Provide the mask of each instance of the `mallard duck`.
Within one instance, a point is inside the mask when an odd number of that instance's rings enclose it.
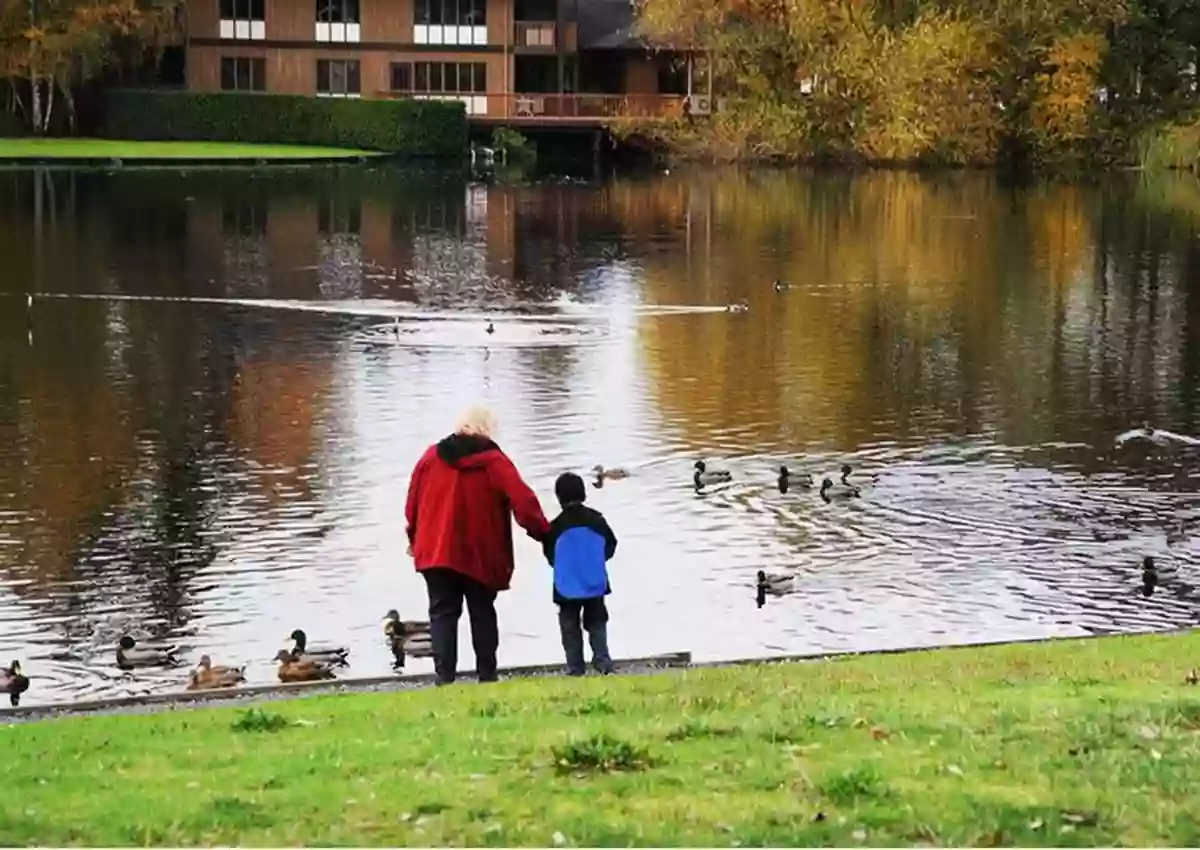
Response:
[[[779,469],[778,485],[780,493],[787,493],[790,487],[811,488],[814,483],[812,476],[808,473],[793,477],[786,465],[782,465]]]
[[[727,482],[732,480],[732,476],[730,472],[723,470],[709,470],[703,460],[699,460],[694,464],[695,472],[693,478],[694,485],[699,488],[712,484]]]
[[[0,693],[8,693],[11,705],[15,707],[19,705],[20,696],[29,689],[30,683],[29,678],[22,674],[20,660],[13,660],[8,668],[0,667]]]
[[[783,595],[792,589],[794,580],[793,578],[788,576],[767,574],[764,570],[759,570],[757,574],[757,588],[762,592],[774,595]]]
[[[197,667],[191,672],[188,690],[194,690],[229,687],[233,687],[245,681],[245,667],[213,666],[209,655],[205,654],[201,656]]]
[[[348,648],[328,646],[308,646],[306,633],[300,629],[296,629],[287,637],[295,643],[290,654],[299,661],[311,661],[321,664],[347,664]]]
[[[727,312],[736,313],[740,313],[747,312],[749,308],[748,302],[745,298],[741,300],[727,305],[726,310]]]
[[[493,322],[489,322],[487,326],[486,331],[489,335],[494,334],[495,330]]]
[[[383,622],[384,631],[398,666],[403,666],[406,652],[410,652],[415,656],[429,655],[432,651],[430,625],[428,621],[402,621],[397,611],[393,609],[388,611]]]
[[[166,647],[151,647],[137,648],[135,639],[128,635],[120,638],[116,654],[117,665],[122,669],[129,669],[158,666],[170,666],[178,663],[178,647],[173,645]]]
[[[843,464],[840,469],[840,480],[842,484],[848,487],[852,487],[857,488],[862,487],[860,483],[850,481],[849,477],[852,473],[858,475],[865,475],[872,484],[878,479],[876,475],[864,473],[856,473],[851,465],[847,464]]]
[[[861,495],[859,488],[853,485],[841,484],[835,484],[830,478],[824,478],[820,492],[821,497],[827,502],[837,499],[842,499],[855,498]]]
[[[629,473],[624,468],[613,468],[605,469],[602,464],[598,464],[593,467],[593,472],[598,480],[621,480],[629,477]]]
[[[296,657],[286,649],[282,649],[277,654],[275,660],[279,661],[278,676],[281,682],[301,682],[334,679],[335,675],[330,665],[311,660],[306,660]]]
[[[789,284],[781,280],[775,279],[773,287],[776,292],[783,292],[789,290]]]

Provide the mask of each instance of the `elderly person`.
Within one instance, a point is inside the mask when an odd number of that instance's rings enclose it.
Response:
[[[413,470],[406,503],[407,533],[414,564],[427,583],[432,647],[438,684],[451,684],[456,678],[458,623],[466,600],[479,681],[496,681],[499,638],[495,605],[496,593],[509,588],[514,566],[510,513],[532,538],[539,541],[549,532],[549,524],[534,493],[522,479],[514,465],[493,440],[496,420],[485,408],[473,407],[464,414],[454,432],[425,451]]]

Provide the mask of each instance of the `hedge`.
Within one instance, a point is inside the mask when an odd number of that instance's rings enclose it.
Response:
[[[118,89],[106,93],[105,133],[108,137],[140,141],[206,141],[351,148],[418,156],[462,156],[468,148],[468,127],[463,103],[417,100],[367,100],[230,92],[214,93]]]

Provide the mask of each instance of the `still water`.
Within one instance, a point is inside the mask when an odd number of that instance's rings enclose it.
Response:
[[[405,555],[402,514],[409,470],[424,447],[445,434],[462,406],[480,399],[498,411],[501,443],[552,512],[552,481],[561,470],[623,465],[632,476],[588,492],[621,539],[613,570],[611,643],[617,657],[687,649],[700,659],[1154,629],[1196,623],[1195,458],[1183,451],[1112,443],[1115,435],[1145,420],[1184,434],[1200,434],[1200,189],[1194,182],[1008,186],[986,176],[842,175],[708,170],[600,180],[546,180],[516,187],[467,182],[462,175],[349,167],[300,171],[0,172],[0,660],[20,657],[35,681],[25,703],[178,689],[185,671],[120,673],[113,659],[122,632],[179,642],[189,663],[206,651],[219,663],[248,663],[251,683],[274,680],[273,655],[293,628],[351,646],[352,676],[389,672],[379,619],[389,607],[424,618],[424,587]],[[561,658],[548,571],[535,544],[518,535],[516,585],[499,600],[503,664],[554,662]],[[826,504],[811,491],[778,492],[776,467],[830,475],[845,461],[875,478],[859,501]],[[755,606],[756,570],[795,575],[794,593]],[[697,458],[733,472],[733,483],[697,495],[690,479]],[[1160,556],[1164,585],[1148,600],[1138,593],[1142,555]],[[722,309],[744,297],[748,313]],[[28,315],[24,292],[40,293]]]

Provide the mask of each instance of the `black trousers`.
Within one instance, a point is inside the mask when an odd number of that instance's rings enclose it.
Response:
[[[480,681],[495,681],[497,677],[497,653],[499,641],[497,617],[495,607],[496,592],[472,578],[449,568],[431,568],[421,572],[427,584],[432,651],[439,684],[450,684],[456,679],[458,651],[458,626],[462,611],[464,598],[467,606],[478,677]]]
[[[607,624],[609,617],[604,597],[576,600],[564,599],[555,595],[559,608],[560,633],[570,675],[579,676],[586,672],[584,653],[583,631],[586,631],[591,648],[593,665],[598,672],[605,674],[612,673],[614,667],[609,651],[607,637]]]

